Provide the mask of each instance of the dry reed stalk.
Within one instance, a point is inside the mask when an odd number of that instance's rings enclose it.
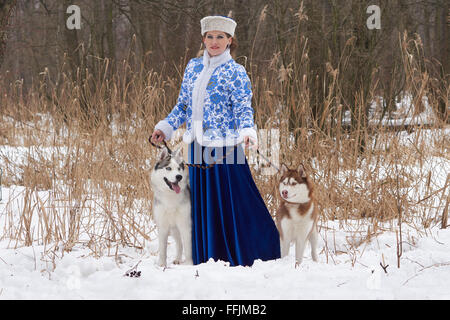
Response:
[[[450,193],[447,193],[447,196],[445,202],[445,206],[442,212],[441,223],[441,229],[445,229],[449,226],[448,223],[448,210],[450,198]],[[450,182],[450,174],[448,174],[447,177],[445,187],[443,190],[442,194],[444,195],[446,192],[447,187],[449,182]]]
[[[448,223],[448,210],[450,197],[448,195],[447,198],[444,210],[443,210],[441,222],[441,229],[445,229],[449,226]]]

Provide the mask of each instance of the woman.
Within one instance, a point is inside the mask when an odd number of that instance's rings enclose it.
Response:
[[[177,103],[170,114],[156,125],[151,140],[157,143],[170,139],[174,131],[186,121],[186,130],[182,140],[189,144],[189,162],[203,166],[189,166],[192,207],[192,222],[193,260],[195,265],[211,259],[229,261],[231,266],[241,265],[252,265],[255,259],[267,260],[280,258],[279,235],[274,223],[254,182],[241,145],[243,141],[246,147],[257,145],[257,135],[254,128],[253,111],[251,104],[251,84],[244,67],[238,64],[231,58],[230,49],[235,50],[236,44],[233,40],[236,22],[230,18],[219,16],[209,16],[201,19],[201,32],[205,49],[202,57],[191,59],[186,68]],[[204,165],[218,162],[209,169]]]

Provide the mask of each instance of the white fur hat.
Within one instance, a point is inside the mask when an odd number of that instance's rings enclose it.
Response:
[[[232,19],[228,17],[220,16],[209,16],[202,18],[200,22],[201,24],[201,31],[202,37],[206,32],[215,30],[224,32],[229,34],[233,37],[237,23]]]

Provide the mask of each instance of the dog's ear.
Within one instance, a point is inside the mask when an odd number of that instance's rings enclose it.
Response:
[[[160,161],[165,159],[170,156],[170,152],[171,153],[169,149],[164,146],[164,147],[160,148],[162,149],[160,155],[159,154]]]
[[[183,149],[181,146],[179,147],[173,152],[173,156],[176,157],[182,158],[183,156]]]
[[[306,178],[306,174],[305,169],[302,163],[301,163],[298,168],[297,170],[300,175],[302,178]]]
[[[280,174],[283,175],[288,171],[288,169],[286,165],[284,164],[282,164],[280,168]]]

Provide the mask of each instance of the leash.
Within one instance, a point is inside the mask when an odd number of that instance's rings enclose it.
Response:
[[[188,167],[194,167],[203,169],[207,169],[211,168],[221,160],[225,158],[235,150],[236,146],[229,151],[229,152],[220,158],[215,160],[213,163],[206,165],[195,164],[185,163]],[[151,140],[151,135],[148,140],[152,146],[153,146],[159,149],[161,149],[163,148],[159,145],[154,144]],[[171,153],[172,155],[172,150],[169,148],[165,140],[163,140],[163,143],[164,145],[167,149],[170,155]]]
[[[260,153],[259,149],[260,148],[256,149],[257,154],[263,158],[268,164],[274,168],[279,172],[280,171],[279,167],[275,165],[266,157]]]
[[[236,148],[236,144],[230,151],[220,158],[215,160],[213,163],[207,165],[193,164],[187,163],[185,164],[189,167],[194,167],[204,169],[209,169],[216,165],[218,161],[222,160],[232,153]],[[279,167],[275,165],[266,157],[260,152],[259,149],[260,148],[256,149],[256,151],[259,156],[264,159],[267,163],[278,171],[280,171]],[[153,146],[159,149],[162,149],[162,147],[153,143],[151,140],[151,135],[148,140],[151,144]],[[172,151],[168,146],[165,140],[163,140],[163,144],[167,149],[170,155],[171,153],[172,155]],[[252,140],[251,143],[253,144]]]
[[[159,149],[162,149],[162,147],[153,143],[151,140],[151,135],[148,139],[148,140],[152,146],[153,146]],[[164,145],[167,149],[170,155],[171,153],[172,155],[172,151],[168,146],[165,140],[163,140],[163,143]]]

